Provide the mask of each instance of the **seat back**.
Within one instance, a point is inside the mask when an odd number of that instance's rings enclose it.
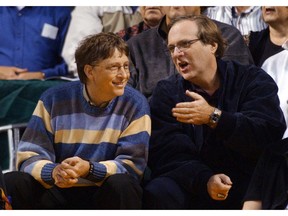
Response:
[[[16,154],[19,142],[20,142],[21,136],[21,132],[24,131],[27,125],[27,123],[16,123],[18,124],[13,124],[2,126],[0,126],[0,133],[6,133],[7,135],[7,142],[9,143],[5,143],[5,141],[3,141],[2,145],[8,145],[9,157],[9,165],[8,169],[3,169],[3,173],[16,170],[16,160],[17,154]]]

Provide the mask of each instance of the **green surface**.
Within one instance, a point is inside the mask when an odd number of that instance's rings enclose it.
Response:
[[[21,80],[0,80],[0,126],[18,123],[23,123],[28,122],[31,116],[42,93],[50,87],[65,83],[68,81],[56,80],[43,81],[37,80],[31,80],[27,81]],[[4,170],[9,168],[9,154],[7,134],[5,133],[0,133],[0,165],[2,168]]]

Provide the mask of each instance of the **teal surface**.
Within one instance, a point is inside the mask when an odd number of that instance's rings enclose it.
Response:
[[[37,80],[30,80],[26,81],[22,80],[0,80],[0,126],[18,123],[23,123],[28,122],[31,116],[42,93],[49,88],[67,82],[62,80],[49,80],[45,81]],[[9,168],[9,151],[8,144],[7,133],[0,133],[0,165],[2,168],[4,170]]]

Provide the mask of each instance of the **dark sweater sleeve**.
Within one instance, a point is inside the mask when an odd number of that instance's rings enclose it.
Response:
[[[195,130],[194,126],[190,124],[183,124],[177,121],[175,117],[172,116],[172,109],[180,100],[182,92],[181,90],[177,89],[177,85],[171,81],[164,80],[159,82],[153,93],[150,103],[152,122],[152,131],[150,143],[148,165],[152,171],[152,177],[163,176],[168,176],[174,179],[180,186],[185,188],[193,193],[198,190],[207,191],[207,181],[213,174],[211,170],[204,164],[202,162],[199,157],[199,148],[195,142],[194,132]],[[183,90],[183,96],[185,93]]]

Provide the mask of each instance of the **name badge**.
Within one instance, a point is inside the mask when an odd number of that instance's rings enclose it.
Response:
[[[58,27],[56,27],[52,25],[45,23],[42,30],[41,36],[44,37],[52,39],[56,39],[58,31]]]

